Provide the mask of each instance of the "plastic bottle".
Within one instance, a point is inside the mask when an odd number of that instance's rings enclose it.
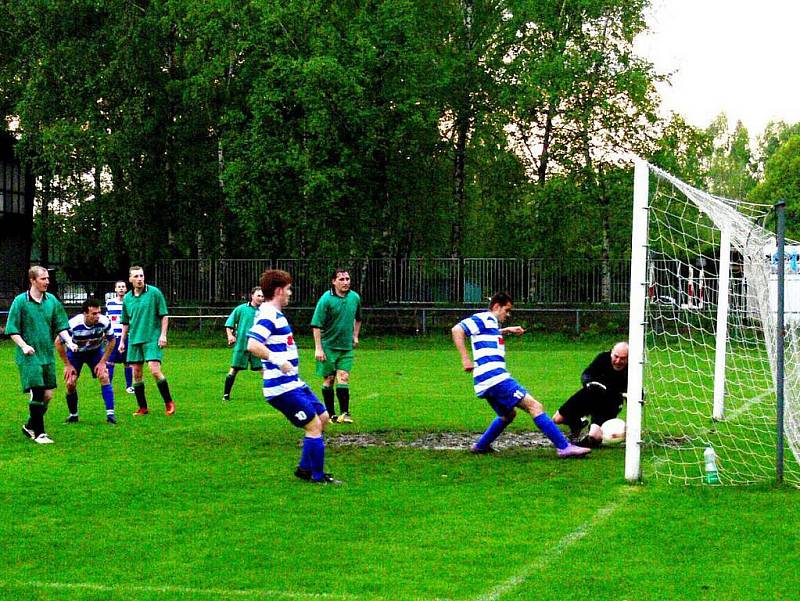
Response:
[[[704,451],[705,471],[705,482],[708,484],[716,484],[720,483],[718,470],[716,462],[717,457],[713,447],[709,445]]]

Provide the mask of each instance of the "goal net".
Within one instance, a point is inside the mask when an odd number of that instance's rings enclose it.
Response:
[[[784,480],[800,486],[800,351],[798,335],[800,323],[800,287],[795,243],[787,240],[785,265],[777,265],[775,236],[762,226],[773,207],[723,198],[696,189],[653,166],[639,160],[636,170],[631,291],[631,337],[626,478],[637,479],[643,474],[686,484],[705,482],[704,450],[712,446],[721,484],[739,484],[775,481],[778,440],[776,380],[777,304],[777,271],[785,270],[785,445]]]

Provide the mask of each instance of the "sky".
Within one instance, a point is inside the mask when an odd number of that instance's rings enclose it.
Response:
[[[653,62],[658,72],[674,72],[670,84],[659,87],[665,111],[681,113],[691,125],[705,128],[721,111],[726,113],[731,129],[739,119],[743,122],[752,138],[760,135],[770,120],[783,120],[789,123],[800,122],[800,0],[654,0],[648,19],[650,31],[638,37],[635,43],[639,53]]]

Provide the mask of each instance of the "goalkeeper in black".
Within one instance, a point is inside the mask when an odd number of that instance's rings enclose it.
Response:
[[[601,426],[605,421],[617,417],[622,409],[623,395],[627,392],[628,374],[628,342],[617,342],[611,350],[599,354],[581,374],[582,388],[570,397],[558,410],[553,417],[555,424],[566,424],[570,429],[569,439],[577,442],[584,427],[590,425],[589,434],[578,442],[579,446],[599,447],[602,441],[602,431]],[[589,421],[585,420],[588,415]]]

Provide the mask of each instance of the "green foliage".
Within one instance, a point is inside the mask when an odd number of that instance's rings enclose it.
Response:
[[[712,193],[725,197],[738,200],[746,199],[749,193],[755,186],[757,182],[755,177],[756,165],[750,150],[749,134],[741,122],[737,122],[733,132],[729,131],[727,117],[722,113],[712,123],[707,130],[708,135],[713,139],[713,149],[710,159],[709,169],[706,175],[706,188]]]
[[[800,134],[796,134],[791,137],[777,149],[766,163],[764,179],[753,191],[751,196],[755,201],[772,204],[784,199],[786,203],[786,236],[795,240],[800,240]]]
[[[708,131],[691,126],[679,115],[673,113],[663,129],[662,133],[657,142],[655,150],[649,159],[652,163],[691,185],[701,189],[705,187],[708,169],[708,160],[712,153],[713,143],[713,138]]]
[[[546,254],[564,244],[547,224],[559,217],[546,214],[554,188],[572,194],[561,203],[600,228],[578,227],[595,235],[574,246],[606,256],[623,247],[627,236],[613,225],[624,206],[613,175],[620,154],[648,149],[657,101],[652,84],[661,77],[633,51],[632,39],[643,30],[647,0],[503,0],[380,0],[152,1],[0,0],[6,23],[0,46],[0,107],[19,122],[19,152],[32,163],[51,210],[42,212],[40,231],[59,251],[74,274],[116,275],[130,260],[147,264],[161,258],[268,256],[415,256],[474,253],[501,256],[535,245]],[[532,180],[544,187],[548,179],[564,180],[541,192],[532,190]],[[534,244],[522,239],[525,230],[539,233]],[[508,221],[512,215],[528,219],[522,223]]]

